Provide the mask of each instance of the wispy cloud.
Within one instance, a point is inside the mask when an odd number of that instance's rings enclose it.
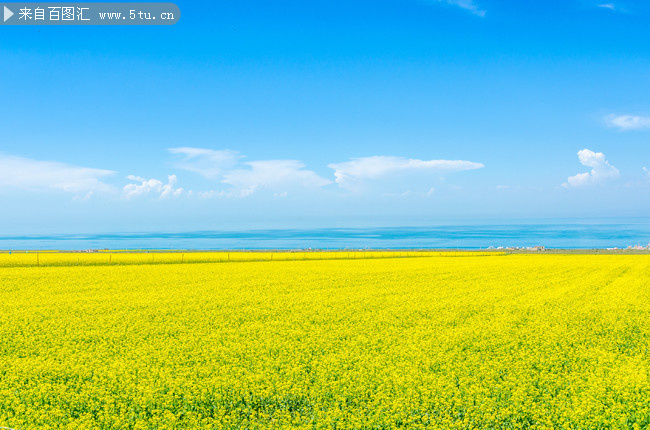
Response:
[[[297,187],[306,188],[318,188],[330,184],[330,180],[318,176],[315,172],[305,169],[305,165],[301,162],[296,160],[267,160],[263,161],[255,161],[244,163],[247,167],[226,172],[222,182],[233,186],[241,196],[249,195],[260,189],[266,189],[277,191],[275,194],[281,194],[285,192],[287,188],[293,188]]]
[[[618,115],[613,114],[607,115],[604,119],[606,124],[610,127],[619,129],[621,131],[637,130],[650,129],[650,117],[646,117],[633,115]]]
[[[178,157],[175,166],[179,168],[199,174],[204,177],[210,179],[214,179],[220,176],[224,170],[232,169],[241,157],[236,151],[228,150],[215,150],[203,148],[187,147],[178,147],[176,148],[169,148],[168,151]]]
[[[561,185],[566,188],[573,187],[580,187],[602,183],[608,180],[618,178],[620,173],[617,168],[609,164],[604,154],[601,152],[596,153],[588,149],[583,149],[578,152],[578,157],[582,165],[593,168],[590,172],[580,173],[573,176],[569,177],[566,183]]]
[[[444,3],[462,8],[478,16],[483,17],[486,15],[486,11],[482,9],[478,6],[474,0],[429,0],[439,3]]]
[[[341,186],[345,188],[356,181],[368,179],[379,179],[398,172],[419,171],[427,171],[441,174],[469,170],[479,169],[485,167],[482,163],[460,160],[429,160],[409,159],[401,157],[389,156],[372,156],[370,157],[355,158],[347,162],[329,164],[328,167],[334,169],[335,181]]]
[[[617,8],[615,4],[611,3],[606,3],[602,4],[598,4],[597,7],[602,8],[609,9],[613,11],[617,10]]]
[[[113,187],[106,183],[102,179],[115,173],[114,171],[72,165],[54,161],[44,161],[0,154],[0,187],[11,187],[28,190],[58,190],[79,195],[84,194],[88,196],[97,192],[107,192],[114,191]]]
[[[630,11],[626,5],[622,3],[619,2],[615,3],[609,2],[611,3],[601,3],[597,5],[597,7],[618,13],[629,13]]]
[[[177,167],[200,174],[206,178],[228,185],[227,189],[200,192],[198,195],[203,198],[216,197],[248,196],[260,190],[267,190],[278,196],[283,196],[288,189],[305,188],[320,188],[333,182],[321,177],[312,170],[308,170],[302,162],[295,160],[261,160],[242,162],[243,156],[234,151],[187,147],[169,149],[169,152],[182,157]]]
[[[176,188],[177,179],[176,175],[169,175],[167,184],[157,179],[146,179],[138,176],[130,175],[126,179],[136,182],[128,184],[123,187],[124,196],[128,199],[151,194],[156,194],[159,198],[176,197],[180,196],[183,192],[183,188]]]

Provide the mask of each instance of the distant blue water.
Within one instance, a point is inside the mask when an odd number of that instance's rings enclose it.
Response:
[[[346,229],[337,228],[292,230],[212,231],[182,232],[93,234],[83,235],[44,235],[0,236],[0,249],[27,249],[31,250],[48,249],[72,250],[99,249],[202,249],[210,250],[229,249],[301,249],[422,248],[484,249],[493,246],[531,246],[542,245],[548,248],[593,248],[624,247],[637,244],[647,245],[650,241],[650,223],[635,223],[631,224],[535,224],[513,225],[476,225],[388,228]]]

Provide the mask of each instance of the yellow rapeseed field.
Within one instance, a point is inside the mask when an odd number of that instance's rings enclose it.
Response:
[[[261,258],[204,262],[177,254],[40,254],[38,264],[11,258],[32,258],[13,253],[0,256],[0,425],[20,430],[39,429],[426,429],[641,429],[650,427],[650,255],[456,255],[459,259],[443,255],[343,256],[322,255],[320,259]]]

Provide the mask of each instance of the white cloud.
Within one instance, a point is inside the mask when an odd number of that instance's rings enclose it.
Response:
[[[29,190],[56,190],[89,196],[97,192],[108,192],[113,191],[113,187],[105,183],[102,179],[115,173],[115,171],[76,166],[53,161],[43,161],[26,158],[0,154],[0,187],[12,187]]]
[[[175,166],[179,168],[199,174],[204,177],[210,179],[214,179],[218,177],[226,170],[233,168],[241,157],[236,151],[228,150],[215,150],[202,148],[188,147],[179,147],[177,148],[169,148],[168,151],[173,154],[177,155],[179,159]]]
[[[232,185],[235,189],[236,194],[243,197],[251,194],[260,189],[268,189],[277,190],[281,193],[286,191],[286,188],[293,188],[297,186],[308,188],[318,188],[330,184],[330,180],[320,177],[313,171],[304,169],[305,165],[302,162],[294,160],[266,160],[264,161],[255,161],[244,163],[248,168],[236,169],[224,173],[222,182],[226,184]]]
[[[228,194],[224,191],[220,190],[211,190],[207,191],[199,191],[197,194],[199,198],[204,199],[208,199],[218,197],[226,197],[227,195]]]
[[[302,162],[294,160],[265,160],[241,162],[242,156],[232,150],[217,150],[190,147],[170,148],[169,152],[181,157],[177,167],[198,173],[208,179],[217,180],[232,187],[228,189],[198,192],[199,198],[226,197],[244,197],[252,194],[259,190],[265,189],[273,192],[275,196],[284,196],[288,188],[317,188],[330,184],[330,180],[321,177],[311,170],[307,170]]]
[[[605,123],[610,127],[619,129],[621,131],[635,130],[650,129],[650,117],[646,117],[630,115],[616,115],[612,114],[605,117]]]
[[[486,11],[482,9],[476,4],[474,0],[432,0],[440,3],[444,3],[462,8],[478,16],[483,17],[486,15]]]
[[[346,162],[329,164],[328,167],[334,169],[334,174],[337,182],[340,186],[344,187],[355,181],[366,179],[378,179],[394,173],[408,171],[427,171],[439,173],[446,173],[477,169],[485,167],[482,163],[460,160],[430,160],[408,159],[402,157],[386,156],[373,156],[369,157],[356,158]]]
[[[605,155],[601,152],[596,153],[588,149],[583,149],[578,152],[578,157],[582,165],[593,168],[590,172],[580,173],[574,176],[569,177],[567,181],[562,186],[566,188],[571,187],[579,187],[601,183],[607,180],[619,177],[619,170],[607,162]]]
[[[175,188],[175,186],[177,179],[176,175],[168,175],[168,181],[166,184],[159,180],[155,179],[146,179],[138,176],[130,175],[126,178],[131,181],[135,181],[136,183],[127,184],[123,189],[124,194],[127,199],[140,196],[147,195],[151,193],[158,194],[159,198],[176,197],[180,196],[183,192],[183,188]]]
[[[601,4],[597,5],[598,7],[603,8],[609,9],[612,10],[616,10],[616,8],[615,4],[611,3],[607,3],[605,4]]]
[[[197,148],[173,148],[174,154],[183,154],[192,160],[213,159],[225,160],[231,165],[226,167],[224,162],[218,168],[210,171],[209,179],[219,179],[222,184],[230,185],[230,188],[199,192],[198,196],[202,198],[225,197],[245,197],[262,190],[270,191],[274,197],[285,197],[289,190],[299,188],[316,189],[329,185],[332,181],[319,175],[305,166],[302,162],[295,160],[260,160],[245,162],[237,162],[243,157],[232,151],[221,151]],[[447,173],[482,168],[484,164],[460,160],[428,160],[408,159],[400,157],[374,156],[374,157],[357,158],[346,162],[331,164],[327,167],[334,169],[335,181],[344,189],[358,181],[384,178],[393,173],[418,171],[423,172]],[[189,170],[198,171],[195,167],[184,166]]]

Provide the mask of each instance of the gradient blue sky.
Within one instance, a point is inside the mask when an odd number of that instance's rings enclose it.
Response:
[[[0,233],[6,234],[352,226],[430,225],[453,222],[506,223],[530,219],[622,217],[645,217],[650,209],[650,142],[650,3],[573,0],[533,2],[483,0],[271,1],[237,1],[177,2],[183,14],[179,23],[169,27],[40,27],[0,26],[0,76],[2,83],[0,110]]]

